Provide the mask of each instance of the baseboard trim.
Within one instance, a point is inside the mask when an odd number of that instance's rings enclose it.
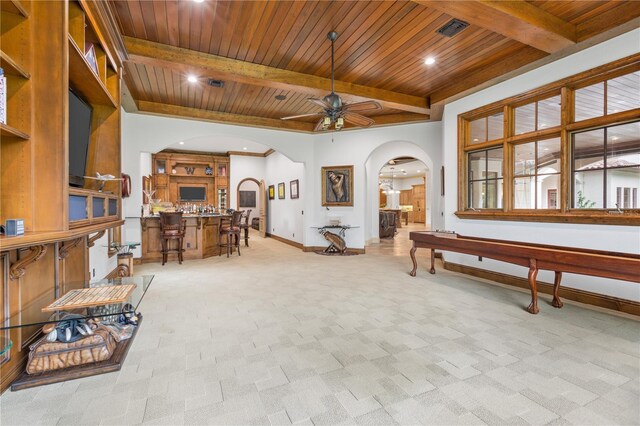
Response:
[[[625,313],[637,316],[640,316],[640,303],[634,301],[572,288],[560,286],[559,294],[561,298],[601,308]],[[479,278],[485,279],[510,286],[529,290],[529,285],[527,279],[511,275],[445,261],[444,268],[450,271],[461,273]],[[553,294],[553,284],[544,282],[538,281],[538,292],[551,295]]]
[[[266,236],[275,240],[286,244],[302,250],[304,246],[300,243],[275,235],[266,232]]]
[[[303,249],[304,252],[312,252],[321,251],[327,248],[326,246],[305,246]],[[347,253],[352,254],[366,254],[366,252],[364,248],[347,248]]]

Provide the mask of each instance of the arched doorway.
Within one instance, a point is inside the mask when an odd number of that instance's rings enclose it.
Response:
[[[433,213],[440,210],[440,197],[437,197],[434,188],[440,188],[439,174],[434,172],[434,163],[424,150],[414,142],[403,140],[393,140],[379,146],[371,152],[365,164],[366,184],[365,238],[366,244],[379,242],[379,223],[380,189],[379,179],[380,170],[392,159],[406,157],[411,157],[422,162],[425,166],[425,221],[425,225],[437,229],[440,218]]]
[[[390,159],[380,170],[378,180],[380,191],[380,210],[392,212],[396,215],[396,221],[398,228],[411,224],[424,226],[427,222],[426,186],[427,172],[426,164],[416,158],[404,156]]]
[[[251,230],[254,217],[259,219],[259,225],[258,230],[261,236],[265,238],[266,226],[266,210],[265,206],[266,202],[265,186],[264,182],[251,177],[248,177],[241,180],[237,186],[236,209],[250,211],[248,221],[249,227]]]

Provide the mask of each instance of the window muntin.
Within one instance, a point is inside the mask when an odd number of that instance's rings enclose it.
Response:
[[[472,152],[468,153],[468,163],[469,167],[468,172],[468,207],[474,209],[493,209],[502,208],[503,204],[503,187],[502,170],[504,156],[502,147]]]
[[[558,209],[558,196],[560,192],[560,138],[546,140],[514,145],[514,177],[513,196],[515,209]]]
[[[504,130],[504,114],[500,112],[471,121],[470,124],[468,144],[472,145],[503,138]]]
[[[572,207],[577,209],[618,208],[634,208],[632,199],[633,189],[640,188],[640,121],[583,132],[577,132],[572,135],[573,196]],[[629,202],[625,203],[624,198],[624,190],[618,195],[618,188],[629,188]]]
[[[559,95],[523,105],[515,108],[515,127],[514,132],[517,136],[521,134],[558,126],[561,124],[561,100]]]

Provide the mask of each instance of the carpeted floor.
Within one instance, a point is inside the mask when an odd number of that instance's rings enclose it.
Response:
[[[136,267],[136,274],[155,274],[154,281],[141,307],[145,319],[121,372],[17,392],[5,392],[0,399],[0,424],[260,424],[534,424],[640,424],[640,327],[637,321],[568,304],[561,310],[553,309],[546,298],[541,303],[541,313],[534,317],[523,310],[529,301],[529,294],[492,285],[439,269],[436,275],[427,274],[425,253],[416,279],[406,274],[411,268],[405,227],[395,243],[387,241],[367,250],[367,254],[340,258],[306,253],[273,240],[253,237],[241,257],[223,257],[165,265],[153,264]]]

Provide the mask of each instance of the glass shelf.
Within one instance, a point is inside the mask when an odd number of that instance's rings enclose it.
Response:
[[[101,280],[88,283],[68,283],[67,287],[75,289],[104,287],[108,286],[135,285],[125,302],[72,310],[57,311],[52,314],[48,312],[41,312],[42,308],[46,307],[54,301],[47,293],[35,299],[19,313],[9,318],[9,320],[0,330],[7,329],[56,323],[69,313],[75,313],[94,318],[99,318],[105,321],[111,320],[114,316],[122,314],[135,314],[140,303],[154,278],[154,275],[142,275],[136,276]],[[29,312],[28,317],[23,313]]]

